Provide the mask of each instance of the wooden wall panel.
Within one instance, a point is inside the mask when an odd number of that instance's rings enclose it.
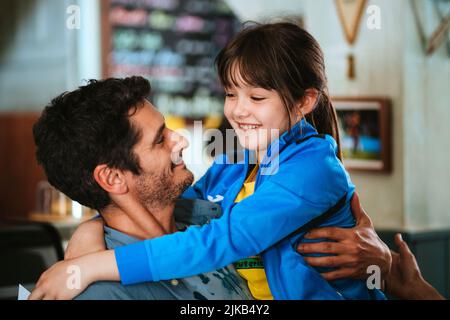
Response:
[[[35,208],[35,191],[38,181],[45,179],[44,171],[37,164],[35,157],[35,148],[32,133],[32,126],[38,118],[40,114],[39,112],[0,112],[0,217],[9,216],[25,216],[27,213]]]

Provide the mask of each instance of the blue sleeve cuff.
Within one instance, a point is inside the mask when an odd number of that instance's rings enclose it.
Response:
[[[145,241],[141,241],[136,243],[115,248],[115,256],[122,284],[127,285],[144,282],[153,281],[152,273],[150,267]]]

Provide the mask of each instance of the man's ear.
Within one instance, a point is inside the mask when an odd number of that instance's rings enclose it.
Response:
[[[128,186],[124,175],[122,171],[117,169],[110,168],[106,164],[102,164],[97,166],[94,170],[93,175],[96,182],[107,192],[113,194],[123,194],[128,192]]]
[[[319,94],[317,89],[310,88],[310,89],[305,90],[305,94],[304,95],[299,102],[296,107],[297,113],[299,117],[298,121],[299,120],[301,119],[302,115],[306,115],[312,112],[316,106],[317,102],[319,98]]]

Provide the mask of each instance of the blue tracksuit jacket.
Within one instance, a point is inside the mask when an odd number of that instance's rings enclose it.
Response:
[[[317,131],[303,119],[270,145],[256,177],[254,194],[237,203],[233,203],[242,186],[253,154],[246,149],[240,154],[244,157],[237,163],[231,164],[227,155],[220,156],[202,178],[184,193],[183,197],[210,200],[221,205],[223,212],[222,216],[201,227],[190,227],[185,231],[116,248],[115,255],[122,283],[127,284],[187,277],[217,269],[244,258],[261,253],[270,289],[275,299],[362,299],[385,298],[379,290],[368,290],[364,280],[346,279],[328,282],[321,277],[319,271],[306,264],[302,256],[296,252],[296,245],[303,240],[304,233],[288,236],[293,232],[324,213],[346,195],[345,205],[319,226],[353,227],[354,221],[350,207],[350,200],[354,190],[354,186],[340,161],[336,156],[337,145],[333,138],[327,135],[316,137]]]

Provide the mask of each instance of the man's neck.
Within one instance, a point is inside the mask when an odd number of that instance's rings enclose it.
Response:
[[[139,219],[133,218],[133,215],[127,213],[117,206],[110,206],[102,210],[101,214],[107,226],[134,237],[141,239],[149,239],[157,237],[161,235],[159,230],[151,225],[153,225],[152,221],[156,220],[167,234],[169,234],[177,231],[175,224],[175,221],[173,213],[174,209],[174,203],[162,208],[145,208],[142,213],[139,214]]]

